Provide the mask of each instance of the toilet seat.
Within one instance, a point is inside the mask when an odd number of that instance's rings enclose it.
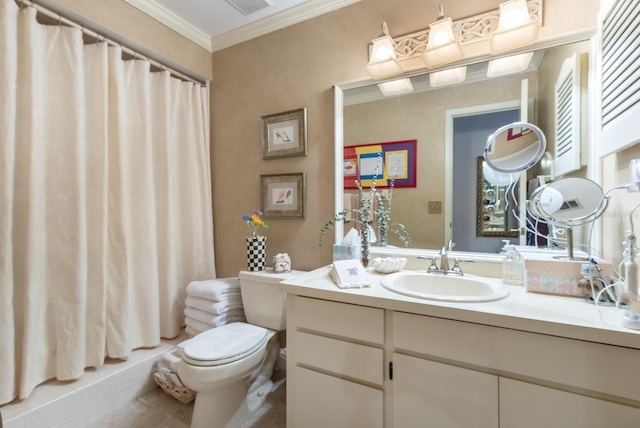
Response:
[[[198,366],[219,366],[240,360],[252,354],[262,347],[269,340],[269,332],[265,328],[241,322],[236,322],[211,329],[197,335],[185,344],[183,354],[183,360],[190,364]]]

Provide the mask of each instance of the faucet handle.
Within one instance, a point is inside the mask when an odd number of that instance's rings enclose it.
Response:
[[[420,260],[430,260],[430,265],[427,269],[427,273],[432,273],[438,270],[438,267],[436,263],[436,257],[434,256],[418,256],[417,258]]]
[[[459,260],[458,259],[454,259],[454,265],[451,269],[451,271],[457,275],[461,276],[465,275],[464,274],[459,264]]]
[[[427,270],[428,273],[432,273],[438,271],[438,267],[436,263],[436,259],[434,256],[431,261],[431,263]]]
[[[451,270],[453,272],[458,275],[463,276],[464,274],[461,268],[459,263],[461,262],[474,263],[474,260],[470,259],[466,259],[456,258],[454,260],[454,265]]]

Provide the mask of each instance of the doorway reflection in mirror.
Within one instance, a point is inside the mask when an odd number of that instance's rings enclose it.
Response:
[[[518,222],[512,210],[517,207],[517,202],[509,191],[511,185],[517,181],[517,176],[498,172],[488,168],[482,156],[477,158],[477,224],[476,235],[480,237],[518,237]]]

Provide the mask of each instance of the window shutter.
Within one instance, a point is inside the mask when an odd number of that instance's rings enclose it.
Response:
[[[601,53],[599,66],[601,75],[601,132],[598,153],[602,156],[622,149],[640,141],[640,71],[640,2],[636,0],[615,0],[608,3],[601,12],[599,40]]]
[[[579,54],[575,54],[565,60],[561,68],[555,87],[555,160],[554,169],[555,175],[561,175],[580,169],[580,152],[581,142],[580,138],[581,122],[581,103],[580,99],[581,85],[580,59]]]

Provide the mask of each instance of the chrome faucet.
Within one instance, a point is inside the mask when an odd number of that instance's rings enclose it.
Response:
[[[462,270],[459,265],[459,260],[454,258],[454,264],[453,268],[450,268],[449,261],[449,256],[446,247],[443,246],[439,254],[440,260],[440,264],[439,268],[436,262],[436,257],[432,256],[418,256],[418,259],[426,259],[431,261],[431,263],[427,270],[427,273],[445,274],[443,275],[452,274],[462,276],[463,274]]]
[[[446,247],[443,246],[439,254],[440,256],[440,270],[444,273],[446,274],[450,271],[449,266],[448,255]]]
[[[456,243],[451,240],[449,240],[447,246],[447,251],[452,251],[453,249],[456,245]]]

